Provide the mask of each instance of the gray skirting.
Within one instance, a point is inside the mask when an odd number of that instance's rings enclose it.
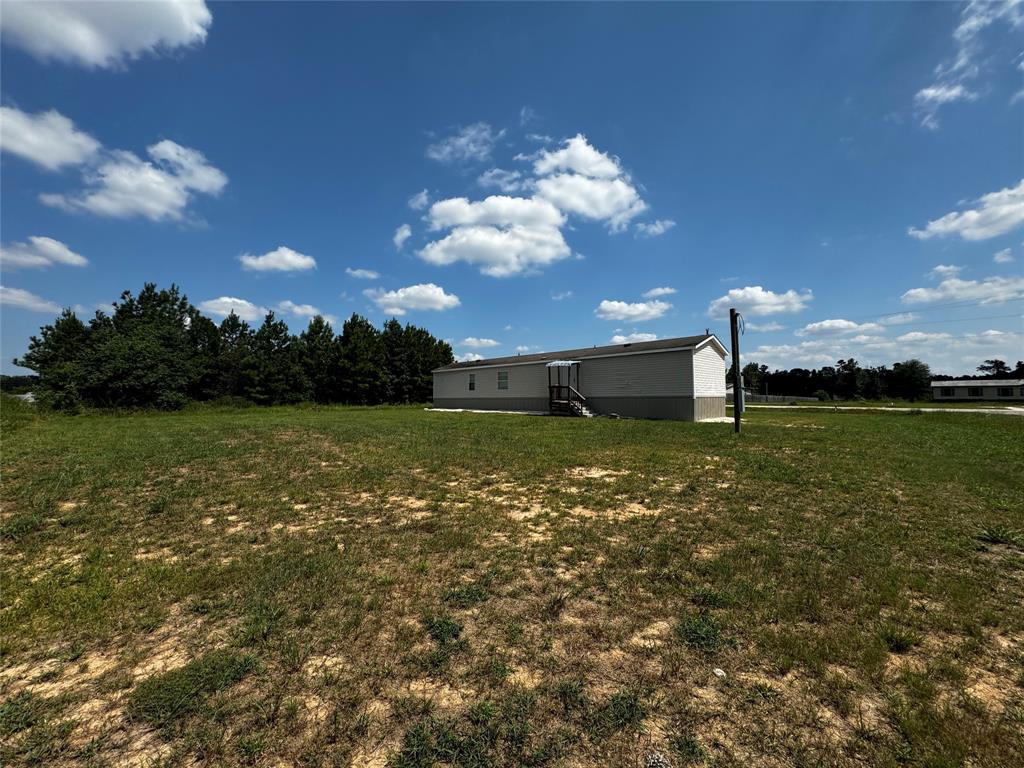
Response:
[[[628,418],[665,419],[692,421],[725,416],[725,397],[702,397],[696,398],[675,396],[649,397],[588,397],[587,403],[591,410],[600,415],[614,414]],[[528,398],[475,397],[471,398],[436,398],[432,404],[437,408],[547,412],[549,404],[547,398]]]

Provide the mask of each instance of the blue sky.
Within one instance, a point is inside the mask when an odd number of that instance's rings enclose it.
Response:
[[[249,317],[274,308],[298,333],[314,310],[341,320],[356,311],[379,324],[393,313],[450,340],[461,358],[713,331],[727,339],[727,307],[738,306],[747,320],[743,358],[772,365],[817,367],[850,356],[874,365],[919,356],[943,373],[967,373],[987,357],[1024,358],[1024,5],[935,3],[648,5],[210,4],[182,2],[107,5],[5,3],[2,36],[2,336],[4,373],[58,306],[74,306],[86,315],[147,281],[180,284],[193,302],[218,321],[230,307]]]

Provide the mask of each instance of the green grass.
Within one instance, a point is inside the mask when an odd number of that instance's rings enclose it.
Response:
[[[394,766],[642,765],[649,755],[667,755],[673,764],[859,766],[1024,765],[1024,548],[1022,420],[1003,416],[751,410],[740,437],[728,425],[431,413],[418,408],[201,409],[173,414],[51,416],[4,403],[0,406],[3,432],[0,591],[0,760],[5,765],[103,765],[116,763],[333,766],[383,761]]]

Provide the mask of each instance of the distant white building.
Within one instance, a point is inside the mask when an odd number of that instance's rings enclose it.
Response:
[[[931,388],[934,400],[939,401],[966,400],[982,400],[993,401],[1024,400],[1024,379],[987,379],[985,380],[965,380],[931,381]]]

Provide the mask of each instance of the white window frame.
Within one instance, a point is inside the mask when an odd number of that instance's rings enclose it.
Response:
[[[507,391],[509,388],[509,371],[497,371],[497,389]],[[501,385],[504,379],[504,386]]]
[[[468,391],[475,391],[476,387],[475,373],[470,373],[468,381]]]

